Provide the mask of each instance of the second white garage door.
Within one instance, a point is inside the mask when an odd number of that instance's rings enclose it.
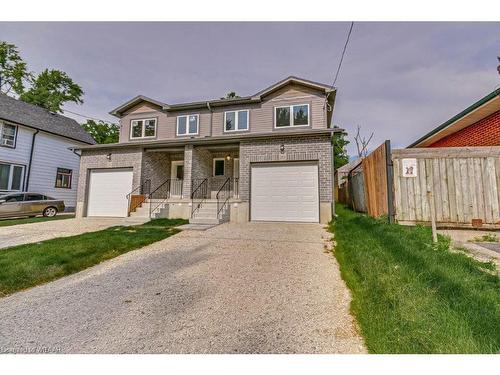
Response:
[[[285,163],[269,163],[253,164],[251,170],[251,219],[255,221],[285,221],[308,222],[319,222],[318,164],[309,162],[287,162]]]
[[[132,169],[107,169],[103,170],[92,170],[89,177],[89,185],[87,209],[87,216],[96,216],[125,217],[128,215],[128,203],[127,194],[131,192],[132,188],[132,183],[133,173]]]

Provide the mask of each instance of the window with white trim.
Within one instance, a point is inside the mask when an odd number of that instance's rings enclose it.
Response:
[[[17,126],[9,124],[1,123],[0,121],[0,146],[9,147],[15,148],[16,139],[17,127]]]
[[[241,131],[248,130],[249,110],[240,110],[236,111],[229,111],[225,112],[224,117],[224,132]]]
[[[275,127],[278,128],[296,126],[309,126],[309,104],[298,104],[300,105],[295,105],[275,107]]]
[[[23,187],[24,171],[24,166],[20,165],[10,164],[4,163],[0,163],[0,191],[22,191]]]
[[[152,138],[156,137],[157,122],[156,118],[151,118],[149,119],[143,119],[131,120],[130,138],[133,139]]]
[[[177,117],[177,135],[194,135],[198,134],[199,120],[199,115],[183,115]]]

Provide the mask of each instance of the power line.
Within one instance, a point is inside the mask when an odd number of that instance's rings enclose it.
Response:
[[[334,88],[340,72],[344,57],[350,38],[352,31],[354,23],[355,22],[351,22],[350,26],[341,56],[334,79],[331,86],[332,91]],[[324,104],[323,109],[324,110],[326,106],[331,107],[328,102],[328,97],[329,99],[330,92],[326,95]]]
[[[351,22],[351,23],[348,34],[346,40],[341,56],[338,67],[336,72],[335,77],[331,86],[332,90],[335,86],[337,79],[340,72],[344,57],[350,38],[352,31],[354,23],[355,22]]]
[[[80,116],[84,118],[90,119],[95,121],[99,121],[113,125],[117,125],[109,121],[104,120],[93,117],[88,116],[78,113],[74,112],[69,110],[63,109],[63,112],[67,112],[72,114],[75,115]]]

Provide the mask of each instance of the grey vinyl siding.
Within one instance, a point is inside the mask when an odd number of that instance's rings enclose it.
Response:
[[[78,183],[80,161],[80,157],[67,148],[77,145],[76,143],[65,138],[41,132],[36,137],[32,167],[30,175],[29,190],[47,195],[55,198],[64,200],[66,207],[75,207]],[[64,168],[72,170],[72,174],[71,189],[63,188],[55,188],[55,183],[57,168]]]
[[[168,112],[157,109],[149,105],[138,106],[120,119],[120,142],[134,142],[134,140],[129,140],[131,120],[152,117],[158,117],[156,139],[163,139],[168,140],[182,138],[203,138],[211,136],[258,134],[276,132],[285,132],[289,129],[296,130],[300,128],[305,129],[309,127],[295,127],[274,129],[274,107],[298,104],[309,104],[310,128],[315,129],[327,129],[327,122],[324,105],[325,101],[325,95],[309,88],[297,85],[289,85],[267,96],[261,103],[212,108],[212,114],[207,108],[185,111]],[[237,132],[224,132],[224,112],[228,111],[249,109],[249,130]],[[177,116],[199,114],[199,131],[197,135],[176,136]]]

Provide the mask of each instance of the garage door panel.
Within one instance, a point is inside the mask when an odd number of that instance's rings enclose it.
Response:
[[[94,170],[90,172],[87,212],[87,216],[96,216],[125,217],[128,215],[128,202],[127,195],[132,189],[132,183],[133,173],[132,169],[109,169],[105,170]]]
[[[319,222],[318,163],[286,162],[288,163],[256,164],[252,165],[251,188],[251,212],[252,220],[269,221]]]

